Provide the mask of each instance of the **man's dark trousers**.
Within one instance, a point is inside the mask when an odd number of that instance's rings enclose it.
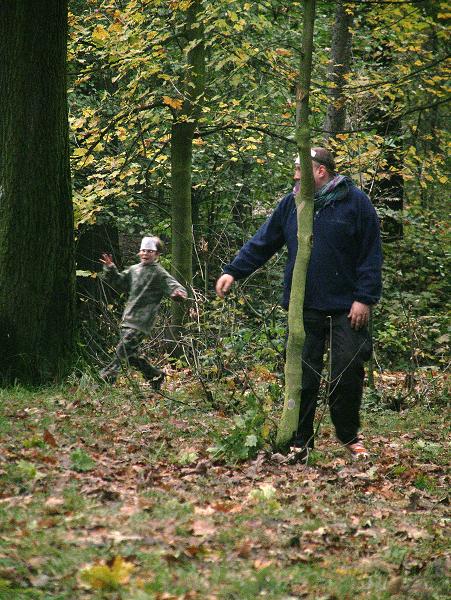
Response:
[[[337,438],[344,444],[355,442],[358,438],[358,432],[360,424],[359,413],[362,396],[364,376],[364,362],[370,358],[372,349],[371,341],[367,328],[356,330],[352,328],[346,312],[330,313],[309,309],[304,311],[305,340],[303,354],[303,365],[302,388],[299,425],[297,434],[293,443],[297,446],[314,448],[314,419],[321,379],[326,341],[329,340],[331,361],[331,377],[328,402],[332,421],[336,431]]]

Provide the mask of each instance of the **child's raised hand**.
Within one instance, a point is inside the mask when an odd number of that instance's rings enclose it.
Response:
[[[100,261],[102,263],[106,265],[106,266],[110,266],[114,265],[114,263],[112,259],[112,255],[107,253],[103,253],[101,256]]]
[[[174,300],[182,299],[186,299],[187,297],[187,292],[181,289],[177,289],[171,294],[171,298],[176,299]]]

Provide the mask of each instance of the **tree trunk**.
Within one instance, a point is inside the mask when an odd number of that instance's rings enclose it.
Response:
[[[192,283],[192,218],[191,195],[191,176],[192,154],[193,124],[176,122],[172,127],[171,154],[172,198],[172,273],[177,280],[189,289]],[[183,322],[186,309],[182,303],[172,303],[172,323],[175,336],[178,329]]]
[[[96,223],[79,227],[76,233],[75,250],[76,272],[82,271],[100,273],[103,266],[99,259],[103,252],[112,253],[115,264],[120,268],[121,262],[118,231],[115,225],[111,223],[101,224]],[[109,287],[104,285],[98,277],[84,276],[77,276],[76,286],[78,321],[88,319],[90,325],[96,323],[103,310],[103,304],[106,299],[111,300],[117,293]]]
[[[335,19],[333,29],[331,49],[331,59],[328,71],[328,83],[331,86],[328,93],[330,100],[327,110],[324,126],[324,132],[326,141],[331,137],[335,137],[337,133],[345,129],[346,113],[345,97],[343,95],[343,87],[345,83],[345,77],[350,69],[352,34],[350,28],[352,24],[353,14],[346,12],[343,0],[338,0],[336,8]]]
[[[381,230],[384,242],[395,242],[403,238],[403,231],[402,214],[404,203],[404,181],[402,173],[403,169],[402,133],[403,129],[401,118],[390,113],[388,107],[382,110],[379,100],[375,99],[375,104],[368,114],[369,123],[373,125],[377,135],[387,140],[393,140],[393,145],[387,146],[384,155],[386,166],[379,170],[369,195],[372,201],[377,207],[385,209],[381,218]],[[383,50],[379,62],[381,69],[389,69],[394,59],[393,52],[389,46],[383,44]]]
[[[67,0],[44,0],[40,3],[11,1],[2,3],[0,9],[0,52],[2,63],[0,73],[0,377],[3,382],[41,383],[61,377],[69,365],[73,350],[74,331],[75,281],[73,250],[73,223],[69,163],[66,79]]]
[[[298,248],[293,273],[288,318],[288,327],[289,331],[285,367],[285,395],[283,411],[277,434],[276,445],[282,449],[287,446],[297,430],[300,406],[302,379],[302,354],[305,338],[303,319],[303,310],[306,274],[310,256],[313,220],[313,208],[314,186],[310,148],[309,105],[309,96],[311,76],[315,6],[316,0],[305,0],[304,7],[303,41],[297,104],[297,122],[296,139],[298,144],[302,177],[302,185],[296,199],[298,234]]]
[[[201,4],[200,0],[194,0],[187,11],[186,40],[190,48],[187,54],[187,73],[184,85],[184,100],[182,109],[172,127],[171,156],[172,202],[172,273],[189,291],[192,284],[192,236],[191,176],[193,136],[200,113],[205,86],[205,53],[203,41],[203,30],[198,21],[199,11]],[[187,303],[173,303],[172,316],[172,323],[175,336],[186,315]]]

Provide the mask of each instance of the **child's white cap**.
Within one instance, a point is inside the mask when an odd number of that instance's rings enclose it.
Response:
[[[143,237],[142,241],[141,242],[140,250],[149,250],[158,251],[157,242],[158,242],[158,238],[154,237]]]

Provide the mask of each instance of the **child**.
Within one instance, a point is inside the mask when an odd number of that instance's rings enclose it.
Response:
[[[149,236],[142,239],[139,255],[141,263],[131,266],[120,273],[114,263],[110,254],[102,254],[101,262],[103,263],[106,280],[113,285],[128,291],[129,295],[122,318],[120,329],[120,338],[113,361],[100,372],[100,378],[109,383],[114,383],[121,368],[121,360],[125,362],[141,371],[145,379],[151,382],[154,389],[159,390],[165,377],[164,372],[148,363],[145,359],[138,356],[138,349],[144,337],[150,333],[162,299],[166,296],[176,299],[186,299],[187,295],[185,288],[170,275],[157,261],[163,248],[163,242],[157,237]]]

